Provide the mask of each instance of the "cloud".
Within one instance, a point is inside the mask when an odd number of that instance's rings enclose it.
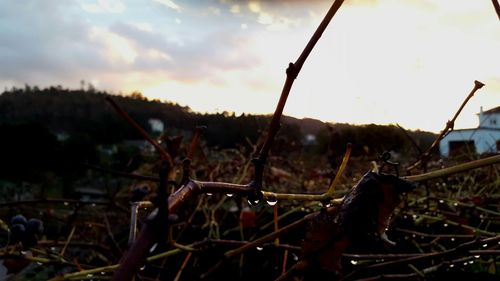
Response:
[[[0,21],[0,36],[2,40],[0,47],[0,76],[2,80],[14,81],[18,84],[26,83],[46,85],[51,83],[58,84],[83,78],[84,73],[96,69],[100,71],[106,71],[110,68],[98,58],[101,46],[88,38],[90,27],[77,17],[72,17],[71,13],[78,6],[66,1],[48,1],[34,1],[30,3],[14,1],[1,1],[0,8],[2,21]]]
[[[104,46],[101,50],[101,58],[105,58],[107,62],[114,65],[121,64],[131,64],[135,61],[139,54],[129,41],[125,38],[118,35],[105,29],[95,27],[91,29],[89,39],[93,41],[98,42]]]
[[[80,0],[79,2],[82,8],[86,11],[92,13],[120,13],[124,12],[125,8],[126,8],[123,2],[119,0]]]
[[[256,22],[265,26],[267,30],[272,31],[282,31],[287,30],[292,27],[296,27],[300,25],[304,15],[303,11],[298,10],[294,7],[290,7],[290,5],[286,5],[280,6],[274,2],[258,1],[248,1],[247,8],[250,13],[254,15]],[[296,14],[298,11],[300,12],[300,16]]]
[[[243,35],[227,31],[221,31],[210,33],[199,38],[182,41],[182,44],[169,40],[168,37],[159,32],[150,32],[139,29],[132,25],[124,23],[117,23],[110,27],[110,31],[128,40],[133,43],[139,54],[132,67],[137,71],[147,71],[151,70],[160,71],[164,71],[169,77],[187,81],[193,81],[210,78],[223,71],[229,71],[241,69],[245,69],[259,62],[251,53],[245,51],[245,47],[248,41]],[[163,60],[159,60],[155,57],[147,56],[148,52],[164,58]]]
[[[153,0],[156,2],[163,5],[164,6],[174,10],[178,12],[181,12],[181,7],[174,2],[175,1],[169,0]]]
[[[232,5],[231,4],[230,11],[231,13],[235,14],[239,14],[241,10],[240,9],[240,5],[236,4]]]

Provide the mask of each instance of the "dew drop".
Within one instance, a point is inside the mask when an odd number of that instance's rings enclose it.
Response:
[[[452,268],[454,267],[454,264],[450,264],[449,267]]]
[[[158,244],[159,243],[155,243],[150,249],[149,252],[152,253],[156,248]]]
[[[328,205],[327,203],[325,207],[329,208],[333,207],[333,204],[332,203],[328,203]]]
[[[354,265],[358,264],[358,261],[354,260],[349,261],[352,262],[350,263]]]
[[[485,248],[489,245],[487,244],[483,244],[482,247]]]
[[[469,263],[466,262],[464,262],[463,265],[465,266]]]
[[[229,198],[234,196],[234,194],[230,193],[226,194],[227,198],[228,196]]]
[[[103,271],[99,273],[102,275],[104,275],[107,274]]]
[[[480,255],[475,255],[474,257],[477,259],[481,258],[480,257]]]
[[[263,247],[258,247],[260,246],[256,247],[256,248],[258,251],[262,251],[263,249]]]
[[[92,203],[91,205],[92,207],[96,207],[96,203]]]
[[[452,205],[457,206],[458,206],[458,202],[457,204],[456,202]]]
[[[455,237],[454,239],[452,236],[451,241],[455,241]]]
[[[468,264],[473,264],[475,262],[472,260],[468,262],[470,263]]]
[[[295,254],[292,254],[293,259],[294,261],[298,261],[299,257]]]
[[[40,262],[36,262],[36,264],[40,266],[44,264]]]
[[[89,278],[94,276],[92,275],[94,274],[90,274],[90,273],[85,276]]]
[[[441,199],[440,201],[439,199],[439,203],[443,204],[444,202],[445,201]]]
[[[214,194],[210,193],[206,193],[207,196],[212,196]]]
[[[140,270],[141,271],[142,271],[147,267],[145,265],[141,267]]]
[[[417,219],[419,217],[416,215],[412,215],[413,220],[414,219]]]
[[[275,199],[269,199],[266,201],[268,205],[272,206],[276,205],[278,201]]]
[[[255,206],[259,204],[259,200],[258,199],[254,200],[251,200],[249,199],[247,200],[249,205],[251,206]]]
[[[448,224],[446,223],[443,224],[444,227],[448,227]]]
[[[22,255],[26,255],[28,253],[26,251],[22,251],[20,252]]]
[[[70,205],[69,204],[69,202],[64,202],[63,204],[66,206]]]

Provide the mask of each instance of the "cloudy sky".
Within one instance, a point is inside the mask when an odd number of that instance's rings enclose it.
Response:
[[[92,83],[96,88],[117,93],[143,92],[148,97],[176,102],[201,112],[229,111],[255,113],[273,113],[285,78],[285,69],[290,61],[295,61],[333,1],[307,0],[242,1],[228,0],[0,0],[0,89],[27,84],[42,86],[59,85],[78,89],[81,79]],[[476,78],[486,84],[468,104],[457,123],[457,127],[475,127],[480,105],[485,109],[500,106],[500,22],[490,0],[346,0],[306,62],[290,94],[285,113],[292,116],[317,118],[326,121],[361,124],[372,123],[383,124],[398,123],[407,128],[439,131],[451,117],[472,88]]]

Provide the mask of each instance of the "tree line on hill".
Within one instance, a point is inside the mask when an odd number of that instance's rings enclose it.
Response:
[[[99,156],[95,146],[121,143],[125,140],[140,139],[136,131],[128,124],[122,120],[105,100],[109,93],[92,88],[72,90],[56,86],[41,89],[27,85],[23,88],[6,89],[0,96],[0,151],[2,158],[0,165],[0,179],[4,177],[18,178],[30,176],[36,178],[37,174],[35,167],[53,167],[65,172],[72,167],[71,163],[82,162],[99,163]],[[144,128],[149,129],[148,119],[160,119],[165,125],[165,131],[170,135],[183,135],[187,140],[196,126],[202,125],[207,126],[203,138],[208,147],[231,148],[258,142],[267,129],[271,116],[227,113],[203,114],[193,112],[189,107],[157,100],[150,100],[138,93],[126,96],[110,95],[126,112]],[[353,155],[373,155],[388,150],[404,153],[415,153],[411,143],[403,131],[395,126],[368,125],[360,126],[345,124],[328,124],[312,119],[300,119],[284,116],[278,137],[275,153],[287,153],[299,149],[308,153],[327,154],[343,153],[345,146],[348,142],[354,145]],[[419,131],[407,132],[424,150],[432,141],[435,134]],[[304,142],[306,134],[314,137],[312,143]],[[62,135],[68,136],[63,139],[56,137]]]

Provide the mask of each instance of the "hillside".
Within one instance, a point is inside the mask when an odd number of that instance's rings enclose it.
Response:
[[[126,139],[136,139],[140,138],[135,131],[119,117],[104,99],[111,94],[93,89],[81,90],[72,90],[59,87],[40,88],[27,86],[23,88],[14,88],[0,94],[0,123],[15,124],[36,123],[42,125],[54,134],[78,135],[88,137],[97,144],[110,144],[120,142]],[[166,132],[170,135],[181,134],[185,136],[190,134],[197,125],[207,126],[204,137],[207,145],[224,148],[247,143],[247,139],[255,143],[266,129],[270,120],[270,116],[252,115],[236,116],[232,113],[202,114],[192,112],[189,107],[183,107],[177,104],[146,99],[139,92],[128,96],[112,95],[113,99],[119,104],[144,128],[149,128],[148,120],[152,118],[161,120],[165,125]],[[401,130],[394,126],[369,125],[357,126],[346,124],[327,124],[319,120],[309,118],[299,119],[283,115],[283,125],[278,137],[289,142],[301,143],[305,135],[315,135],[318,148],[313,151],[320,152],[336,147],[341,150],[347,142],[353,143],[357,152],[366,151],[366,146],[374,153],[379,153],[383,150],[397,150],[401,152],[412,151],[411,143]],[[434,138],[433,133],[417,132],[409,132],[424,149]],[[334,136],[334,144],[331,143]]]

